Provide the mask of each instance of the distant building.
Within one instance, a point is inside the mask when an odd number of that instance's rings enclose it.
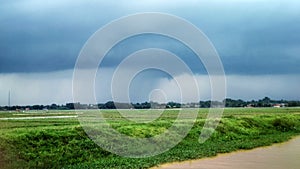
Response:
[[[248,104],[248,105],[244,107],[248,108],[253,108],[255,106],[252,104]]]
[[[285,104],[283,103],[279,103],[281,104],[274,104],[273,107],[276,108],[285,107]]]

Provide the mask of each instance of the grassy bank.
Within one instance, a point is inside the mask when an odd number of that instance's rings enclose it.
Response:
[[[87,136],[76,118],[64,119],[44,119],[22,120],[0,120],[0,157],[2,157],[0,164],[5,168],[148,168],[162,163],[192,159],[213,156],[219,153],[231,152],[240,149],[250,149],[256,147],[269,145],[273,143],[283,142],[300,133],[300,108],[284,108],[276,109],[272,108],[258,109],[234,109],[226,109],[223,117],[217,129],[209,140],[202,144],[198,142],[199,136],[207,114],[208,109],[201,109],[195,124],[187,136],[176,146],[169,151],[154,157],[137,159],[125,158],[110,153],[100,148],[92,141]],[[160,118],[153,123],[143,124],[135,124],[120,118],[120,114],[113,110],[109,110],[105,112],[105,116],[111,118],[111,122],[115,129],[125,134],[136,137],[148,137],[159,134],[170,126],[177,116],[177,110],[165,111]],[[7,117],[23,116],[28,117],[34,116],[75,115],[74,112],[59,112],[12,113],[0,113],[0,118]]]

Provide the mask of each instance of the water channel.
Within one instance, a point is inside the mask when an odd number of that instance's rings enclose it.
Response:
[[[196,169],[300,169],[300,138],[299,136],[289,141],[284,143],[275,144],[271,146],[258,148],[251,150],[244,150],[231,153],[221,154],[215,157],[189,161],[183,162],[173,163],[161,165],[156,169],[169,169],[182,168],[187,169],[191,168]]]

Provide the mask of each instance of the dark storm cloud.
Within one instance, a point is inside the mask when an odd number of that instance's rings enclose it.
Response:
[[[7,105],[7,93],[11,91],[11,103],[15,105],[64,103],[72,101],[72,71],[78,55],[82,47],[91,35],[100,28],[111,21],[120,17],[140,12],[162,12],[179,16],[194,24],[206,34],[216,48],[224,65],[227,81],[228,97],[247,99],[258,99],[268,96],[274,99],[299,99],[300,49],[300,2],[295,0],[286,1],[280,0],[230,0],[226,1],[218,0],[151,0],[135,1],[121,0],[117,1],[95,0],[87,2],[83,0],[53,0],[49,1],[33,0],[8,0],[0,2],[0,105]],[[210,85],[207,75],[200,75],[206,71],[191,50],[179,42],[161,37],[140,36],[123,41],[110,51],[102,64],[103,68],[98,72],[96,80],[97,84],[98,102],[105,102],[111,99],[110,90],[110,81],[116,66],[126,56],[138,50],[155,47],[169,50],[182,58],[197,75],[194,76],[199,83],[202,99],[210,99]],[[179,99],[176,83],[173,79],[162,73],[148,73],[139,74],[130,89],[133,101],[143,102],[149,98],[149,91],[155,88],[164,90],[169,101],[173,101]],[[80,93],[83,97],[82,103],[91,103],[90,99],[85,101],[86,93]],[[177,78],[188,79],[185,74],[177,74]],[[170,68],[177,69],[169,62]],[[141,86],[145,90],[141,92]],[[85,65],[87,69],[90,65]]]
[[[106,12],[107,9],[100,7],[101,10],[96,12],[95,7],[89,5],[79,6],[78,1],[73,4],[68,1],[55,1],[46,3],[32,0],[30,1],[13,1],[4,3],[0,8],[0,21],[1,25],[0,30],[0,72],[4,73],[17,72],[45,72],[69,69],[73,68],[77,57],[82,47],[91,34],[92,34],[107,21],[100,16],[102,12]]]
[[[300,69],[299,65],[300,61],[300,50],[295,50],[296,48],[300,49],[300,22],[295,22],[295,18],[287,18],[286,21],[264,21],[270,24],[259,28],[254,28],[241,33],[240,37],[241,49],[234,53],[227,53],[221,50],[220,53],[222,56],[223,62],[228,73],[256,74],[295,74],[300,73]],[[264,22],[259,20],[256,24],[258,25]],[[233,51],[235,51],[235,46],[232,46]]]
[[[7,1],[0,6],[0,73],[21,72],[46,72],[69,69],[73,68],[80,50],[88,38],[98,29],[112,20],[122,16],[138,12],[151,11],[165,12],[177,15],[187,19],[204,31],[217,49],[223,62],[226,74],[295,74],[300,73],[299,58],[300,38],[299,3],[287,1],[284,5],[279,1],[272,1],[272,4],[267,1],[247,1],[241,2],[233,0],[228,3],[222,2],[217,3],[208,1],[189,1],[183,2],[177,1],[183,5],[177,5],[175,10],[174,5],[157,1],[148,1],[136,3],[121,1],[117,3],[102,1],[94,1],[88,4],[83,1],[53,1],[46,3],[34,0],[27,1]],[[198,62],[194,62],[194,55],[188,50],[163,39],[154,41],[156,43],[149,44],[150,39],[145,38],[136,43],[128,44],[114,48],[102,66],[114,68],[120,59],[120,55],[129,54],[135,50],[145,47],[162,47],[180,55],[192,69],[202,74],[203,70]]]
[[[298,14],[288,14],[288,9],[284,8],[275,8],[271,11],[258,11],[252,8],[253,17],[240,18],[230,22],[218,25],[216,23],[212,31],[210,26],[204,28],[204,30],[213,42],[219,53],[224,65],[226,73],[233,74],[300,74],[300,69],[299,65],[300,61],[300,20],[299,16],[300,12],[295,12]],[[250,12],[246,11],[240,15],[244,15]],[[257,11],[261,16],[260,17],[256,16]],[[214,17],[215,21],[221,18]],[[282,10],[286,10],[286,12],[282,12]]]

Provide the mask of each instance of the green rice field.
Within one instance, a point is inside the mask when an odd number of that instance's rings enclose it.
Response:
[[[209,109],[199,109],[199,113],[194,125],[187,135],[179,144],[168,151],[153,157],[141,158],[132,158],[122,157],[111,153],[103,149],[93,142],[87,135],[81,126],[77,117],[77,113],[73,111],[37,111],[15,112],[0,112],[0,168],[71,168],[150,168],[165,163],[214,156],[220,153],[230,152],[242,149],[251,149],[256,147],[265,146],[280,142],[286,141],[295,136],[300,134],[300,108],[225,108],[223,116],[216,130],[212,135],[205,143],[201,144],[198,140]],[[115,110],[103,110],[104,117],[108,118],[111,125],[118,131],[129,136],[134,137],[145,138],[154,136],[168,129],[173,123],[177,117],[179,111],[170,109],[163,112],[159,118],[152,122],[148,123],[137,123],[125,119]],[[96,113],[98,110],[81,110],[87,113]]]

